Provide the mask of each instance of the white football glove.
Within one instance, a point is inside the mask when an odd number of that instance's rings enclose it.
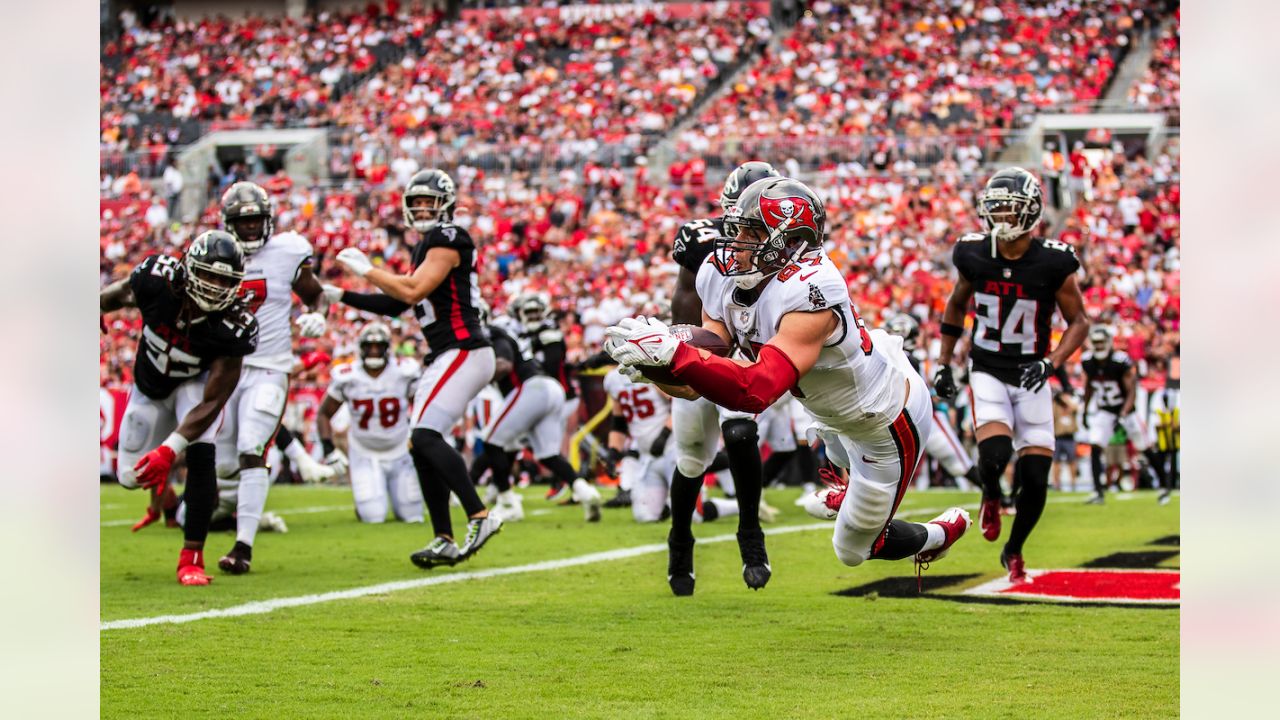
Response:
[[[642,316],[635,319],[626,319],[606,330],[606,337],[613,340],[612,344],[606,340],[605,349],[613,359],[623,365],[666,366],[670,364],[679,343],[666,324],[655,318],[646,319]]]
[[[325,462],[329,467],[333,469],[336,475],[346,475],[349,466],[348,457],[340,448],[336,448],[326,456]]]
[[[336,259],[342,265],[350,272],[359,276],[363,276],[370,272],[373,267],[372,263],[364,252],[354,247],[349,247],[342,250],[337,254]]]
[[[620,374],[633,383],[652,384],[653,381],[643,375],[637,366],[620,365],[618,368]]]
[[[324,332],[326,321],[324,315],[317,312],[311,312],[300,315],[295,322],[299,329],[300,336],[308,338],[317,338],[322,336]]]
[[[344,290],[336,285],[324,284],[322,288],[324,302],[329,305],[340,304]]]

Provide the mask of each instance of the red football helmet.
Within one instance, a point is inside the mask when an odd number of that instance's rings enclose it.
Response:
[[[815,192],[803,183],[790,178],[772,177],[757,181],[743,191],[737,203],[724,217],[726,236],[716,240],[714,263],[722,275],[735,277],[737,286],[750,289],[780,270],[806,250],[819,247],[823,241],[825,228],[825,207]]]

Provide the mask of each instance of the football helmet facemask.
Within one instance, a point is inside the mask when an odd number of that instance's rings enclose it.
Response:
[[[726,212],[736,205],[743,192],[751,185],[760,180],[771,177],[782,177],[780,173],[769,163],[758,161],[750,161],[740,165],[732,171],[726,179],[719,200],[720,207]]]
[[[240,245],[230,233],[219,230],[210,230],[199,235],[192,241],[183,257],[183,264],[186,276],[185,291],[189,298],[204,312],[215,312],[225,309],[234,301],[244,275],[244,256]]]
[[[1010,242],[1032,231],[1041,221],[1043,208],[1041,188],[1035,176],[1020,167],[1011,167],[999,171],[990,178],[979,196],[977,212],[994,240]]]
[[[920,334],[918,321],[910,314],[902,313],[890,318],[885,328],[888,333],[902,337],[904,350],[911,351],[916,349],[918,339]]]
[[[440,223],[452,221],[457,196],[455,183],[447,173],[438,169],[427,169],[417,173],[410,179],[402,197],[402,207],[405,225],[420,233],[426,233]]]
[[[824,204],[814,191],[799,181],[781,177],[769,177],[756,182],[742,192],[736,205],[724,216],[725,236],[716,240],[713,261],[721,275],[732,277],[739,288],[751,289],[776,273],[807,250],[820,247],[824,237],[826,216]]]
[[[252,182],[242,181],[233,184],[224,193],[221,200],[221,216],[223,229],[234,237],[240,244],[245,255],[250,255],[258,251],[270,238],[273,227],[271,200],[265,189]]]
[[[389,328],[381,322],[371,322],[362,328],[358,336],[359,353],[364,367],[370,370],[378,370],[385,367],[390,354],[391,336]]]

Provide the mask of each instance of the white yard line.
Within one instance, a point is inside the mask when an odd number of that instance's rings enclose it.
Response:
[[[339,511],[350,511],[354,507],[350,504],[337,506],[320,506],[296,508],[280,508],[272,511],[283,516],[287,519],[288,516],[294,514],[308,514]],[[100,523],[101,527],[133,526],[138,520],[124,519],[126,520],[118,520],[104,521]]]
[[[180,624],[210,619],[269,613],[276,610],[352,599],[465,581],[552,570],[626,559],[667,551],[664,543],[623,548],[567,558],[492,569],[455,572],[408,580],[396,581],[329,592],[256,601],[230,607],[180,615],[168,615],[108,621],[100,624],[100,631],[137,628],[161,624]],[[833,528],[831,521],[778,527],[765,530],[766,535],[778,535]],[[946,511],[949,507],[903,509],[896,517],[932,515]],[[735,533],[697,539],[698,545],[736,540]],[[1075,502],[1075,498],[1051,498],[1048,502]],[[977,503],[960,506],[972,510],[977,508]]]

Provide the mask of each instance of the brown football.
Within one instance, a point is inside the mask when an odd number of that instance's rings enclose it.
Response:
[[[704,349],[715,355],[722,357],[728,356],[731,350],[730,345],[716,333],[694,325],[683,324],[671,326],[670,330],[679,341],[700,349]],[[675,379],[668,367],[640,366],[640,370],[644,376],[656,382],[671,385],[682,385],[679,381]]]

